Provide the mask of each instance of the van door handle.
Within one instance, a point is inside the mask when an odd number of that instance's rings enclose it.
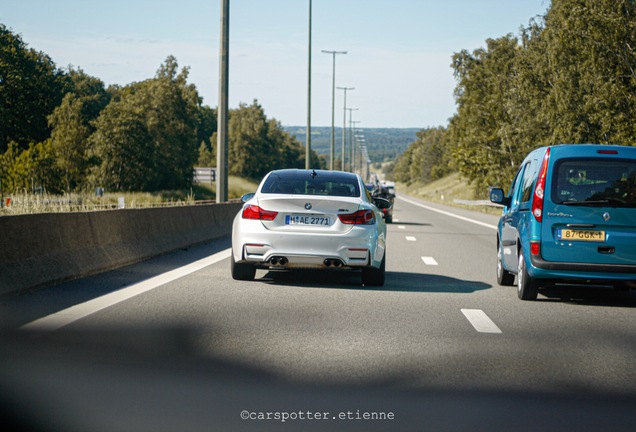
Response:
[[[615,247],[611,246],[598,246],[598,252],[602,254],[611,254],[615,253]]]

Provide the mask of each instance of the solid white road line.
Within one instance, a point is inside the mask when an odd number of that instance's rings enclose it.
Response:
[[[461,309],[461,311],[471,324],[478,332],[485,333],[503,333],[498,327],[482,310],[476,309]]]
[[[412,242],[416,241],[416,238],[412,236],[407,236],[405,237],[407,241],[414,241]]]
[[[151,290],[185,276],[230,257],[231,251],[229,248],[220,252],[187,265],[159,275],[117,291],[71,307],[23,325],[20,329],[33,330],[42,330],[53,331],[101,310]]]
[[[436,212],[441,214],[459,219],[465,221],[496,230],[497,226],[486,223],[465,217],[449,212],[435,208],[401,197],[398,198],[406,202],[425,209]]]
[[[428,257],[422,256],[421,258],[423,262],[427,265],[436,266],[438,265],[437,261],[432,257]]]

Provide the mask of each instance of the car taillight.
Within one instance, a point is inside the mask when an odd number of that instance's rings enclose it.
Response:
[[[542,164],[539,170],[539,174],[537,182],[535,186],[534,193],[534,197],[531,210],[533,215],[538,222],[542,222],[543,202],[544,204],[545,189],[549,158],[550,154],[550,148],[548,148],[543,159]]]
[[[264,210],[258,206],[254,205],[247,205],[243,210],[242,214],[242,218],[247,219],[265,220],[268,221],[274,220],[278,212]]]
[[[370,225],[375,224],[376,221],[374,212],[371,210],[360,210],[356,212],[348,214],[339,214],[338,216],[343,224],[355,224]]]

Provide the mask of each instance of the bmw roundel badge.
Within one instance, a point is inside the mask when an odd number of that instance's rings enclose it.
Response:
[[[312,207],[311,203],[308,202],[304,204],[306,205],[304,206],[306,210],[310,210]]]

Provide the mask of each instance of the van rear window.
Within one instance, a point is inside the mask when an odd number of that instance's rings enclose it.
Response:
[[[552,201],[557,204],[576,205],[592,205],[618,207],[636,207],[636,161],[621,159],[567,159],[558,162],[555,166],[552,191]]]

